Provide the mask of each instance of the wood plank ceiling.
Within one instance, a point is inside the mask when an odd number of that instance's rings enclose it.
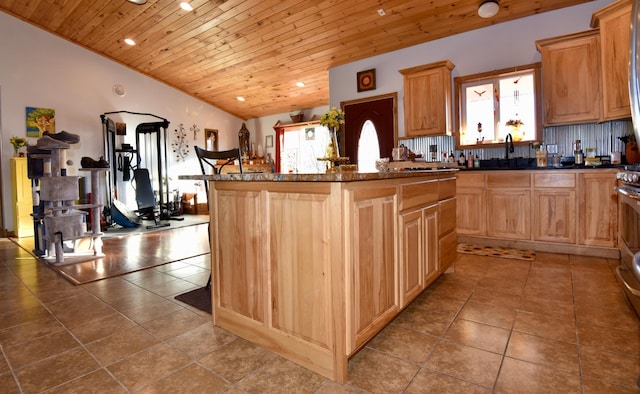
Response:
[[[329,104],[328,68],[482,27],[585,2],[590,0],[501,0],[498,16],[486,20],[477,16],[477,7],[484,0],[190,0],[193,12],[182,11],[177,0],[149,0],[142,6],[122,0],[0,0],[0,10],[165,83],[239,117],[247,119]],[[124,38],[132,38],[137,44],[131,47],[124,43]],[[298,80],[306,84],[301,88],[295,85]],[[247,101],[239,102],[237,96],[243,96]],[[381,8],[386,15],[378,15]]]

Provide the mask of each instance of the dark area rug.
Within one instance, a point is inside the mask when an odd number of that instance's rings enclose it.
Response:
[[[489,246],[480,246],[461,243],[457,246],[458,253],[506,258],[516,259],[521,260],[534,261],[536,256],[535,251],[510,248],[495,247]]]
[[[211,314],[212,310],[211,299],[211,288],[202,287],[176,296],[174,298],[180,301],[207,313]]]

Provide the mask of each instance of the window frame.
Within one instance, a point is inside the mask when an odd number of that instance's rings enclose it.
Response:
[[[541,71],[541,62],[531,64],[518,66],[454,78],[454,86],[456,97],[455,114],[455,127],[454,132],[456,149],[485,148],[500,146],[504,144],[503,142],[484,142],[480,144],[475,144],[461,145],[461,137],[463,121],[464,110],[466,110],[466,104],[463,100],[464,95],[462,91],[464,85],[473,82],[488,81],[509,77],[516,73],[520,73],[524,71],[533,71],[535,100],[534,98],[534,107],[536,121],[535,134],[533,139],[513,143],[517,145],[525,145],[536,142],[540,142],[542,134],[542,94]]]

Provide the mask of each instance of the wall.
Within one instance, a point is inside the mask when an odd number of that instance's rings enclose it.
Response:
[[[590,21],[593,12],[611,3],[613,0],[599,0],[579,5],[528,17],[472,31],[335,67],[329,70],[330,94],[330,105],[339,105],[340,102],[395,92],[398,92],[398,135],[404,137],[403,79],[398,70],[447,59],[452,61],[455,66],[452,72],[453,77],[461,76],[539,62],[540,55],[535,46],[536,40],[590,29]],[[358,94],[356,84],[356,72],[376,68],[376,90]],[[432,142],[421,139],[414,141],[407,141],[408,146],[417,152],[422,151],[430,144],[437,144],[441,151],[448,152],[454,148],[453,139],[439,137]],[[606,125],[593,132],[586,132],[582,138],[597,140],[600,133],[611,132],[611,127]],[[493,149],[473,151],[489,158],[504,155],[503,150]],[[544,137],[561,145],[554,130],[545,130]],[[615,136],[627,133],[628,125],[623,122],[614,130]],[[614,139],[614,144],[600,147],[620,150],[620,142]],[[515,154],[526,157],[528,147],[520,147]],[[573,130],[570,138],[581,138],[581,131]],[[604,141],[609,142],[608,134]],[[592,130],[594,126],[585,126]]]
[[[77,174],[81,157],[88,156],[96,159],[103,154],[101,113],[124,110],[135,112],[150,113],[169,120],[168,146],[175,138],[175,131],[182,122],[187,133],[186,143],[191,147],[186,161],[178,161],[170,154],[170,189],[179,188],[188,193],[196,188],[192,181],[177,181],[177,175],[182,174],[200,173],[193,149],[194,143],[204,145],[204,128],[219,129],[219,149],[228,149],[237,146],[237,133],[241,126],[242,120],[119,64],[34,27],[0,11],[0,84],[1,90],[0,149],[4,227],[7,231],[13,229],[12,208],[10,204],[9,159],[13,154],[10,136],[25,136],[25,107],[39,107],[56,109],[56,131],[64,130],[80,135],[81,141],[70,149],[67,156],[75,163],[69,169],[69,175]],[[127,123],[127,135],[124,140],[135,145],[135,126],[140,122],[154,121],[154,118],[126,115],[113,115],[113,119]],[[114,84],[124,85],[127,94],[122,98],[111,92]],[[200,130],[195,139],[189,128],[195,124]]]

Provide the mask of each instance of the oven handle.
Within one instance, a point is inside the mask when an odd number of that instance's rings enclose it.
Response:
[[[635,288],[631,287],[624,278],[622,272],[623,270],[629,272],[631,272],[630,271],[622,266],[617,266],[616,269],[616,276],[629,292],[635,296],[636,296],[640,297],[640,290]]]
[[[618,186],[620,187],[615,187],[614,190],[624,196],[637,201],[640,201],[640,196],[634,189],[634,192],[630,192],[628,188],[623,186]]]

